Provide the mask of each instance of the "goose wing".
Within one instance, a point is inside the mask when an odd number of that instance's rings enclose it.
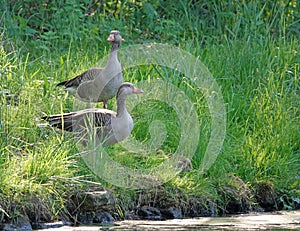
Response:
[[[70,113],[60,114],[44,116],[45,117],[41,117],[41,119],[47,121],[50,125],[51,126],[59,129],[64,130],[71,132],[73,129],[73,123],[75,123],[76,114],[77,114],[76,112],[72,112]]]
[[[75,77],[68,80],[66,80],[57,84],[57,86],[63,86],[66,88],[78,88],[78,86],[82,83],[88,81],[93,80],[97,77],[95,76],[99,76],[103,70],[103,68],[93,68],[86,71],[79,75],[75,76]]]
[[[116,112],[110,110],[104,109],[85,109],[80,111],[61,114],[46,116],[40,118],[46,121],[53,127],[70,132],[86,130],[92,126],[93,127],[102,128],[106,130],[111,128],[111,118],[116,116]]]

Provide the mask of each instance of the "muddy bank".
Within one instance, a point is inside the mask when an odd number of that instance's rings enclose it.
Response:
[[[299,200],[286,198],[284,202],[284,197],[275,191],[271,184],[267,182],[261,182],[252,189],[239,178],[231,175],[231,183],[219,188],[221,200],[216,202],[208,200],[204,196],[186,195],[180,190],[174,192],[171,198],[164,185],[150,190],[144,190],[137,192],[125,203],[124,196],[129,196],[125,193],[117,194],[103,188],[91,188],[83,190],[77,190],[72,193],[68,199],[65,209],[61,214],[59,222],[54,221],[41,210],[34,213],[31,211],[26,211],[16,219],[4,218],[0,228],[4,230],[24,230],[58,228],[65,226],[70,226],[74,227],[84,225],[120,225],[124,227],[138,225],[151,225],[152,221],[156,221],[158,225],[163,224],[157,221],[162,221],[173,219],[173,221],[169,221],[170,225],[176,225],[178,218],[192,223],[201,221],[203,225],[208,225],[215,222],[226,222],[226,216],[233,214],[250,213],[257,213],[275,211],[286,209],[285,205],[290,205],[294,209],[300,209],[300,205]],[[244,216],[232,216],[231,222],[236,220],[243,221]],[[266,214],[275,217],[278,215],[285,215],[285,212]],[[252,215],[254,221],[261,219],[263,222],[262,216]],[[299,212],[295,212],[296,216],[298,220]],[[289,220],[285,222],[294,222],[295,219]],[[201,217],[203,218],[191,219],[195,217]],[[294,213],[288,213],[292,216]]]

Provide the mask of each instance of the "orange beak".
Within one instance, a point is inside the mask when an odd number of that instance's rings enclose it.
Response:
[[[107,37],[107,41],[112,42],[116,39],[115,38],[114,34],[110,34],[108,38]]]
[[[144,91],[135,87],[133,91],[133,93],[138,94],[142,94],[143,92]]]

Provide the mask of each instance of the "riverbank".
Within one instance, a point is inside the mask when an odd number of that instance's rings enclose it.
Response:
[[[206,227],[210,229],[209,225],[216,226],[220,225],[225,226],[229,226],[220,222],[225,222],[228,217],[230,222],[238,222],[233,218],[255,216],[259,220],[261,215],[274,215],[284,215],[288,213],[292,215],[290,221],[284,221],[291,225],[293,220],[298,220],[293,218],[299,216],[299,211],[294,213],[286,211],[275,211],[284,208],[284,204],[280,202],[279,196],[276,192],[265,189],[264,194],[253,194],[249,188],[241,184],[241,180],[235,177],[235,181],[236,188],[226,185],[227,191],[226,198],[232,198],[227,201],[227,207],[222,207],[215,202],[209,201],[205,201],[203,197],[199,197],[193,196],[183,201],[184,193],[182,195],[178,194],[171,199],[167,198],[166,191],[163,187],[140,192],[137,200],[135,202],[131,197],[131,202],[125,205],[121,198],[117,198],[113,193],[102,188],[93,188],[77,191],[70,197],[70,201],[65,204],[65,209],[58,219],[61,221],[46,220],[42,210],[33,212],[27,212],[20,215],[14,220],[8,221],[5,223],[0,223],[0,228],[5,231],[16,230],[29,230],[57,228],[69,229],[63,226],[69,226],[73,227],[82,226],[94,227],[99,226],[111,226],[111,229],[116,226],[122,226],[125,230],[129,230],[135,226],[142,228],[150,225],[166,227],[180,225],[180,222],[185,222],[186,226],[192,228],[199,220],[202,228]],[[242,225],[248,226],[253,225],[244,221],[240,218]],[[300,203],[294,202],[293,207],[300,209]],[[282,224],[277,219],[275,223],[265,224],[270,225]],[[42,204],[35,204],[36,207],[42,208]],[[234,227],[239,224],[235,223],[231,225]],[[268,213],[262,211],[273,211]],[[243,193],[240,191],[243,187]]]

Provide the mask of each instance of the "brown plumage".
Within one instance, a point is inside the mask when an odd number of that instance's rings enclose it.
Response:
[[[93,108],[62,114],[46,116],[42,117],[42,119],[48,121],[51,126],[66,131],[75,133],[75,136],[79,139],[85,144],[90,140],[96,138],[97,143],[100,142],[105,146],[112,145],[126,138],[131,132],[133,128],[133,122],[132,118],[126,109],[125,102],[127,95],[132,94],[138,94],[143,93],[143,91],[134,87],[134,85],[130,83],[123,83],[118,90],[117,95],[117,112],[112,111],[107,109],[101,109]],[[96,137],[93,135],[96,134]]]
[[[85,102],[92,103],[99,102],[103,102],[105,108],[107,108],[107,103],[109,99],[113,98],[116,94],[119,87],[123,82],[122,69],[120,64],[118,60],[117,53],[121,43],[122,39],[120,35],[119,31],[111,31],[107,41],[112,42],[111,50],[109,56],[107,64],[104,68],[92,68],[73,78],[59,83],[58,82],[57,86],[64,86],[66,90],[77,98]]]

